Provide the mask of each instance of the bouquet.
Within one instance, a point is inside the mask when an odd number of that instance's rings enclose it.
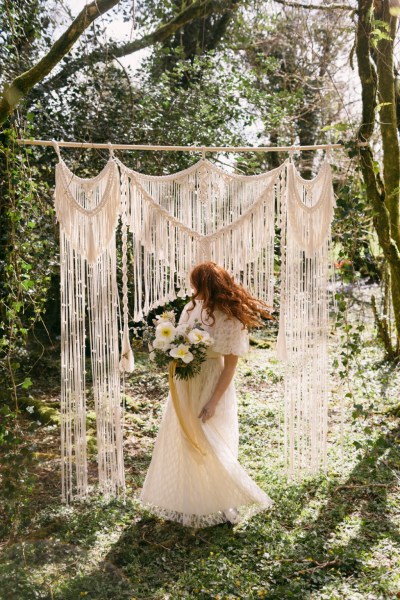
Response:
[[[153,321],[154,326],[153,339],[149,344],[150,358],[158,367],[170,366],[173,361],[175,366],[174,373],[178,379],[190,379],[199,373],[203,362],[205,361],[207,349],[214,341],[212,337],[205,331],[201,327],[197,319],[194,323],[194,327],[184,323],[175,325],[175,315],[173,311],[169,311],[161,314]]]

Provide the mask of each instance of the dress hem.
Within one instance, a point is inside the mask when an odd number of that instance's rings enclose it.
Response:
[[[236,525],[252,517],[258,513],[272,508],[275,503],[273,500],[265,504],[253,503],[253,504],[238,506],[240,507],[222,509],[213,513],[207,514],[195,514],[183,513],[175,510],[169,509],[144,501],[140,499],[141,506],[157,517],[176,522],[186,527],[203,528],[223,523],[229,522]],[[228,516],[232,510],[236,512],[236,517],[234,520]]]

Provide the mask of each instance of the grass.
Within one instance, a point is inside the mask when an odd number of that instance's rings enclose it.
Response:
[[[166,376],[151,372],[145,354],[137,354],[137,368],[127,382],[126,443],[127,501],[106,503],[94,491],[89,501],[66,506],[60,503],[59,444],[58,424],[40,425],[28,418],[20,418],[22,459],[10,451],[2,456],[3,495],[2,550],[0,561],[0,600],[76,600],[82,598],[99,600],[214,599],[253,598],[283,599],[290,598],[371,600],[400,597],[399,466],[399,421],[395,414],[398,403],[399,369],[382,362],[382,355],[370,332],[363,336],[363,348],[354,359],[347,379],[332,373],[333,391],[330,409],[330,447],[328,472],[296,481],[287,481],[283,468],[280,424],[282,420],[282,367],[275,361],[273,348],[253,347],[247,358],[240,361],[235,383],[239,394],[240,461],[260,486],[275,500],[275,508],[232,528],[225,524],[197,531],[158,519],[141,509],[136,499],[148,467],[167,388]],[[59,392],[53,387],[46,392],[45,380],[50,381],[49,374],[34,381],[42,396],[56,407]],[[92,449],[90,472],[93,485],[95,481],[95,457]],[[89,419],[89,434],[93,436],[95,424]],[[341,428],[341,412],[347,417]]]

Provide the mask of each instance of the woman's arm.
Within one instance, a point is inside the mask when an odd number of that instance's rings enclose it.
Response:
[[[224,368],[219,378],[211,398],[204,406],[197,418],[202,418],[203,423],[214,415],[215,409],[219,401],[231,382],[234,375],[239,356],[232,354],[224,355]]]

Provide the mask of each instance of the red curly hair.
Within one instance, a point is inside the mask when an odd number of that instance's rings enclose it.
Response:
[[[190,274],[190,282],[195,291],[191,298],[193,305],[188,311],[194,310],[195,304],[195,300],[198,296],[203,302],[203,306],[206,310],[209,316],[215,321],[213,314],[215,309],[219,309],[223,312],[230,318],[236,317],[242,323],[244,327],[254,327],[262,325],[261,317],[268,319],[273,319],[270,312],[271,307],[261,300],[255,298],[240,284],[236,283],[233,278],[225,269],[213,262],[204,262],[193,268]]]

